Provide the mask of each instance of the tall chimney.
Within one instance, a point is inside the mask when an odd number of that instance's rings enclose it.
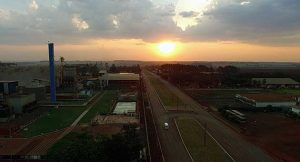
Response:
[[[50,77],[50,91],[51,103],[56,103],[56,88],[55,77],[55,73],[54,56],[54,45],[53,43],[49,43],[48,45],[49,51],[49,61]]]

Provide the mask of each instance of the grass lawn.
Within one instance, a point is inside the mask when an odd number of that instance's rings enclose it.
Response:
[[[66,146],[72,143],[72,140],[78,136],[78,133],[70,132],[52,146],[48,151],[48,152],[55,151],[59,151]]]
[[[42,133],[46,133],[54,131],[58,129],[61,129],[66,127],[72,124],[72,122],[87,108],[83,107],[73,107],[71,108],[61,108],[57,109],[53,108],[47,113],[41,117],[27,127],[25,127],[29,129],[27,131],[23,130],[22,130],[21,134],[26,137],[29,137],[41,134]]]
[[[277,89],[279,90],[275,90],[275,92],[280,93],[282,93],[294,95],[300,95],[300,89]]]
[[[162,101],[165,106],[169,106],[173,107],[177,106],[177,103],[179,106],[183,106],[185,104],[172,92],[158,79],[153,76],[147,72],[147,75],[150,80],[151,84],[153,85]]]
[[[178,118],[176,120],[183,139],[185,143],[195,162],[206,162],[208,161],[213,162],[217,162],[221,161],[223,162],[228,161],[232,161],[230,158],[217,144],[207,133],[206,138],[206,147],[204,144],[204,136],[205,132],[204,131],[200,126],[197,121],[194,120],[189,118]]]
[[[81,120],[80,123],[88,123],[97,115],[95,114],[105,115],[109,113],[110,112],[113,105],[116,100],[116,99],[118,95],[118,91],[116,90],[106,90],[103,95],[102,97],[89,111]]]

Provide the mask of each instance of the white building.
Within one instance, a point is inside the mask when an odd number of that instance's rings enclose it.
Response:
[[[300,114],[300,107],[299,106],[296,106],[292,107],[291,111],[295,112],[296,113]]]

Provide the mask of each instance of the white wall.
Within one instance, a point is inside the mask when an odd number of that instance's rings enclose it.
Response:
[[[300,113],[300,109],[294,108],[292,108],[292,111],[296,113]]]

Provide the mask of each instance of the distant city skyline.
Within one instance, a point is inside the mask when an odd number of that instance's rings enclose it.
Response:
[[[47,45],[48,41],[54,42],[57,60],[61,55],[70,61],[75,60],[131,60],[154,61],[255,61],[282,62],[300,62],[300,19],[300,0],[287,0],[283,1],[273,0],[197,0],[127,0],[122,1],[114,0],[90,0],[86,1],[70,0],[66,1],[60,0],[34,0],[12,1],[0,0],[0,61],[34,61],[47,60]],[[174,50],[167,50],[168,54],[159,49],[161,42],[174,42]]]

